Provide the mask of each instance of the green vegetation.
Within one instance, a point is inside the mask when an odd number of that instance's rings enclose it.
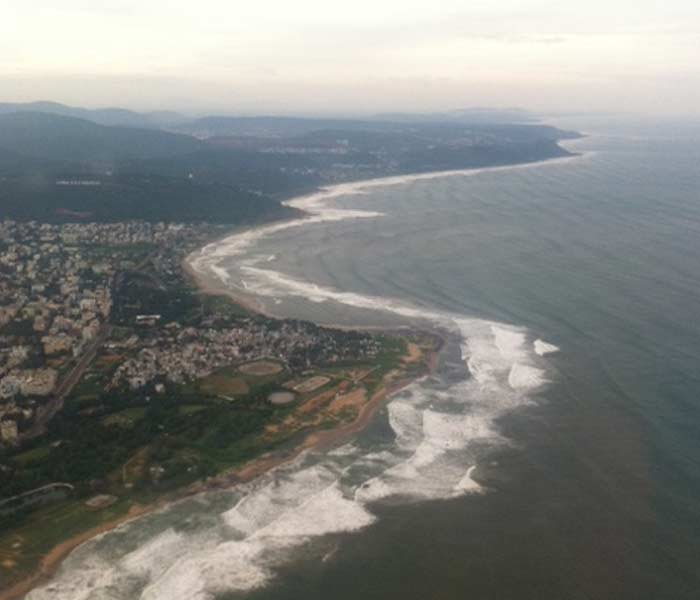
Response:
[[[12,171],[3,177],[3,184],[0,190],[0,217],[27,220],[35,219],[49,222],[64,221],[109,222],[127,220],[182,222],[207,222],[235,224],[250,224],[258,221],[284,217],[295,213],[267,197],[262,197],[237,186],[215,182],[192,181],[185,177],[170,177],[153,174],[136,174],[132,172],[116,172],[110,175],[68,171],[71,178],[84,179],[98,178],[100,185],[92,186],[57,185],[55,181],[63,177],[58,169],[45,171],[40,180],[32,180],[23,172]]]
[[[102,424],[108,426],[117,426],[131,429],[136,423],[144,419],[146,412],[146,407],[133,407],[114,413],[113,413],[102,419]]]
[[[82,119],[39,112],[18,112],[0,115],[0,146],[22,155],[57,161],[70,160],[78,162],[100,162],[108,164],[127,158],[150,158],[181,155],[194,152],[202,147],[202,143],[190,136],[168,133],[163,131],[104,126]]]
[[[50,446],[40,446],[16,455],[13,459],[23,468],[29,468],[33,463],[37,463],[47,458],[51,450]]]
[[[126,344],[136,332],[145,341],[158,329],[136,329],[135,314],[162,313],[161,328],[171,322],[198,327],[262,324],[271,331],[281,331],[281,322],[251,315],[228,299],[198,295],[180,276],[148,266],[119,275],[115,290],[113,346],[105,346],[67,398],[63,408],[49,423],[47,434],[19,448],[0,448],[0,486],[4,499],[53,483],[64,483],[62,493],[46,498],[46,503],[21,506],[0,516],[0,558],[11,562],[10,577],[15,579],[26,573],[47,550],[68,537],[125,514],[133,504],[142,504],[247,462],[269,451],[290,449],[310,430],[328,429],[356,418],[357,406],[331,407],[334,398],[350,389],[373,392],[386,374],[399,367],[407,346],[405,340],[391,335],[376,335],[380,351],[376,357],[329,364],[322,363],[316,347],[287,364],[267,358],[226,366],[199,380],[177,385],[172,383],[133,390],[109,385],[116,367],[135,350]],[[268,400],[271,393],[318,376],[329,381],[286,405],[274,405]],[[351,349],[368,342],[368,335],[350,331],[339,331],[323,339]],[[97,494],[112,494],[118,501],[108,508],[89,510],[84,501]],[[20,544],[8,554],[2,554],[3,543],[7,549]],[[316,333],[319,328],[309,325],[307,331]]]
[[[195,404],[189,405],[185,404],[179,406],[179,411],[180,415],[185,416],[196,414],[202,411],[207,409],[207,405],[193,405]]]
[[[204,221],[231,224],[248,224],[297,214],[281,205],[278,199],[304,193],[330,183],[409,173],[521,163],[568,155],[557,141],[578,135],[541,125],[451,121],[414,121],[264,118],[209,118],[179,123],[180,134],[160,130],[151,118],[134,114],[112,114],[40,105],[28,108],[51,112],[12,112],[12,105],[0,112],[0,217],[54,221],[109,221],[139,219],[154,221],[197,222]],[[137,125],[130,127],[104,126],[91,121],[112,119]]]
[[[29,572],[35,567],[37,559],[57,545],[73,536],[125,515],[134,503],[133,499],[125,498],[111,506],[100,511],[91,511],[82,502],[66,501],[31,512],[18,522],[16,517],[0,519],[0,561],[9,561],[14,564],[11,571],[0,571],[0,587],[5,588],[16,578],[16,574]],[[4,521],[11,521],[12,529],[2,527]]]

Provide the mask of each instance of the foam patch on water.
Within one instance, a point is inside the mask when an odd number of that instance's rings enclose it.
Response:
[[[293,509],[337,480],[337,476],[331,471],[320,465],[315,467],[302,470],[288,478],[272,480],[263,487],[243,497],[235,507],[222,515],[227,525],[243,535],[250,535],[262,528],[266,527],[286,511]]]
[[[481,490],[481,488],[477,482],[473,478],[473,474],[476,468],[475,466],[471,466],[467,471],[463,478],[458,482],[454,489],[455,493],[461,493],[461,494],[473,492],[477,492]]]
[[[120,561],[120,565],[123,569],[136,576],[146,577],[157,579],[162,575],[168,562],[178,559],[187,552],[187,540],[183,535],[176,532],[171,528],[151,539],[147,543],[128,554]],[[167,556],[167,561],[162,559]]]
[[[509,373],[508,380],[509,386],[515,390],[521,390],[534,389],[541,386],[545,381],[545,370],[534,367],[518,363],[514,363]]]
[[[545,342],[541,339],[536,339],[533,344],[534,350],[539,356],[545,356],[545,355],[558,352],[560,349],[556,346],[552,344]]]

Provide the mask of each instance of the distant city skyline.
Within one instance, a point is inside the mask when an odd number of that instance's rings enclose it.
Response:
[[[649,0],[591,0],[585,3],[535,0],[488,2],[394,0],[341,3],[303,0],[293,3],[271,0],[240,4],[221,0],[136,2],[132,0],[107,2],[29,0],[22,3],[10,0],[0,10],[0,101],[50,100],[89,107],[122,106],[138,110],[170,109],[194,113],[363,114],[387,111],[431,111],[473,106],[520,107],[536,111],[606,111],[666,114],[700,114],[700,5],[689,0],[660,3]]]

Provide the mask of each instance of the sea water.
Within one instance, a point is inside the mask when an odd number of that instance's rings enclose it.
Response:
[[[581,156],[534,165],[349,184],[291,202],[309,216],[233,235],[193,256],[192,265],[262,303],[271,313],[348,325],[413,325],[438,329],[448,340],[436,373],[398,393],[359,437],[332,451],[308,453],[249,484],[185,500],[81,546],[66,561],[52,582],[28,597],[68,599],[367,598],[591,599],[700,598],[700,168],[700,124],[621,121],[610,118],[563,123],[590,135],[567,146]]]

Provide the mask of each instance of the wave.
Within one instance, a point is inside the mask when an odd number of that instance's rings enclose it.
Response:
[[[592,155],[592,151],[586,153],[529,163],[457,170],[430,172],[378,178],[334,185],[323,188],[317,192],[282,202],[286,206],[306,212],[307,216],[255,228],[233,234],[215,242],[210,243],[188,257],[188,263],[193,270],[201,274],[211,273],[225,285],[234,285],[228,272],[221,267],[221,263],[232,257],[241,255],[252,248],[258,241],[279,232],[308,225],[353,219],[378,218],[384,216],[383,213],[373,211],[346,209],[328,206],[327,202],[337,198],[365,194],[375,188],[405,185],[416,182],[448,177],[470,177],[482,174],[533,168],[563,164]]]
[[[475,478],[478,461],[485,448],[504,442],[496,423],[500,415],[531,402],[530,394],[545,383],[542,359],[534,353],[526,331],[503,324],[436,313],[428,313],[438,327],[450,327],[460,346],[467,347],[464,377],[450,383],[436,377],[412,384],[387,404],[387,420],[393,435],[388,439],[368,445],[350,443],[329,453],[309,452],[253,482],[236,488],[236,496],[222,503],[215,493],[201,495],[198,504],[185,509],[167,508],[164,515],[147,517],[119,528],[119,537],[139,536],[136,549],[118,551],[119,540],[110,543],[110,534],[83,546],[66,562],[50,585],[30,593],[28,600],[112,598],[211,600],[224,592],[253,590],[274,581],[276,570],[300,552],[319,560],[328,556],[328,539],[369,527],[378,519],[371,509],[377,503],[443,500],[484,491]],[[380,307],[406,315],[427,317],[425,312],[394,301],[336,292],[313,286],[320,299],[338,299],[365,307]],[[208,516],[196,527],[181,527],[181,513],[199,512]]]

